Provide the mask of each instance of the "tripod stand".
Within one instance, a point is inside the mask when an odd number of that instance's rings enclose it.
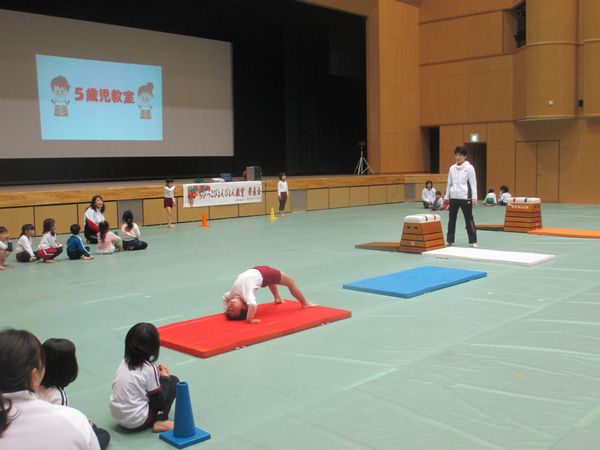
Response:
[[[360,158],[353,173],[353,174],[358,175],[363,175],[365,174],[370,175],[368,174],[373,175],[373,172],[368,162],[364,157],[363,153],[363,149],[361,146],[360,154]]]

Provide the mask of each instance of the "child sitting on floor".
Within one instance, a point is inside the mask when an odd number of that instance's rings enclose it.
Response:
[[[141,234],[138,225],[134,222],[134,218],[133,214],[130,210],[126,210],[123,214],[122,219],[121,233],[122,237],[124,250],[142,250],[147,248],[148,244],[145,242],[140,240]]]
[[[160,337],[157,329],[152,323],[138,323],[129,330],[125,339],[125,352],[124,357],[117,370],[112,386],[112,394],[110,398],[110,409],[112,417],[122,426],[133,431],[140,431],[151,427],[155,433],[173,429],[174,423],[168,420],[168,414],[176,396],[176,387],[179,380],[176,376],[170,375],[167,367],[162,365],[157,366],[153,363],[158,359],[160,347]]]
[[[278,270],[268,266],[257,266],[240,274],[235,281],[230,291],[225,293],[222,298],[223,305],[227,319],[232,320],[247,320],[247,322],[255,324],[261,321],[255,318],[257,308],[257,303],[255,295],[255,291],[261,287],[268,287],[273,295],[275,303],[284,303],[278,292],[277,285],[282,285],[287,287],[294,298],[299,301],[304,308],[319,306],[306,299],[298,287],[295,281],[288,275]]]
[[[498,200],[500,206],[506,206],[510,201],[512,197],[513,196],[509,193],[509,189],[506,185],[502,185],[500,188],[500,196]]]
[[[66,393],[64,389],[77,378],[78,372],[78,365],[75,353],[76,353],[75,345],[69,339],[58,339],[52,338],[45,341],[42,347],[45,358],[45,372],[39,388],[36,393],[38,398],[52,404],[64,406],[69,406],[69,401]],[[106,449],[110,440],[110,436],[107,431],[90,422],[99,442],[101,450]]]
[[[431,210],[436,211],[441,209],[443,205],[443,200],[442,195],[440,191],[436,191],[434,200],[431,206]]]
[[[114,253],[117,249],[122,251],[122,244],[121,239],[109,229],[109,225],[107,221],[103,221],[98,224],[99,230],[100,230],[97,236],[98,245],[97,243],[97,254],[110,254]]]
[[[90,248],[89,246],[84,246],[81,238],[79,235],[81,231],[81,228],[79,224],[71,224],[70,230],[72,234],[67,241],[67,252],[69,259],[74,260],[84,259],[85,260],[89,260],[94,259],[89,252]]]
[[[495,192],[493,188],[490,188],[485,198],[484,203],[485,206],[494,206],[497,204],[497,200]]]
[[[60,244],[56,238],[56,224],[55,220],[51,218],[46,218],[43,223],[43,236],[38,246],[38,250],[35,255],[46,263],[55,263],[54,259],[62,253],[63,249],[62,244]]]
[[[0,270],[4,270],[7,265],[4,263],[12,251],[13,250],[12,243],[10,240],[10,236],[7,229],[0,225]]]
[[[21,234],[17,242],[16,249],[16,258],[18,262],[35,262],[38,258],[32,248],[32,238],[35,233],[35,228],[33,224],[24,224],[22,228]]]

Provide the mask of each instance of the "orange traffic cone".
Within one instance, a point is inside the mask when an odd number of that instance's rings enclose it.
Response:
[[[210,225],[208,224],[206,214],[202,214],[202,221],[200,225],[198,226],[203,227],[209,227]]]
[[[274,208],[272,207],[270,211],[270,217],[269,217],[271,221],[277,220],[277,218],[275,214]]]

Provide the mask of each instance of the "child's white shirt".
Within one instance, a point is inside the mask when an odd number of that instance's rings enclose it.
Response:
[[[18,253],[27,252],[30,256],[35,257],[34,253],[32,249],[32,238],[25,235],[23,235],[18,239],[15,251]]]
[[[175,185],[174,185],[170,187],[168,186],[164,186],[164,198],[174,199],[174,195]]]
[[[41,385],[40,385],[36,393],[37,397],[40,399],[55,405],[69,406],[68,397],[63,389],[52,386],[47,388]]]
[[[250,269],[238,275],[230,291],[225,293],[222,298],[223,306],[226,310],[228,301],[235,296],[239,296],[242,302],[248,305],[248,309],[247,316],[253,318],[257,307],[257,303],[255,295],[256,290],[261,287],[263,280],[262,274],[257,269]]]
[[[127,230],[127,225],[123,224],[121,228],[122,236],[122,240],[125,241],[132,241],[141,237],[140,229],[136,223],[133,223],[133,225],[131,229]]]
[[[424,202],[433,203],[435,200],[435,196],[436,192],[435,188],[427,189],[429,188],[424,188],[422,192],[422,201]]]
[[[511,194],[509,192],[506,192],[502,193],[499,200],[500,202],[509,203],[512,198]]]
[[[7,250],[8,248],[7,242],[6,244],[5,242],[0,240],[0,250],[3,251]]]
[[[277,188],[278,195],[279,197],[282,192],[288,192],[288,186],[287,181],[279,180],[278,183]]]
[[[50,232],[46,232],[43,236],[37,248],[41,250],[44,249],[57,248],[62,246],[57,240],[55,235],[54,235]]]
[[[90,221],[95,224],[98,224],[104,221],[105,221],[105,217],[101,211],[91,207],[88,207],[85,212],[85,219]]]
[[[122,360],[116,372],[114,380],[112,384],[112,393],[110,397],[110,409],[112,417],[121,425],[132,430],[144,424],[148,417],[149,407],[149,400],[148,396],[158,393],[161,389],[160,382],[160,376],[157,367],[153,364],[147,361],[139,368],[130,370],[125,360]]]

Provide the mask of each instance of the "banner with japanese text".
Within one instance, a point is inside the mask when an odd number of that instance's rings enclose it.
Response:
[[[41,140],[118,140],[159,141],[163,139],[162,97],[162,67],[155,66],[40,55],[36,55],[36,61],[41,131]]]
[[[230,182],[187,184],[183,184],[184,203],[184,207],[196,207],[231,204],[262,202],[262,181],[245,181],[243,182]]]

